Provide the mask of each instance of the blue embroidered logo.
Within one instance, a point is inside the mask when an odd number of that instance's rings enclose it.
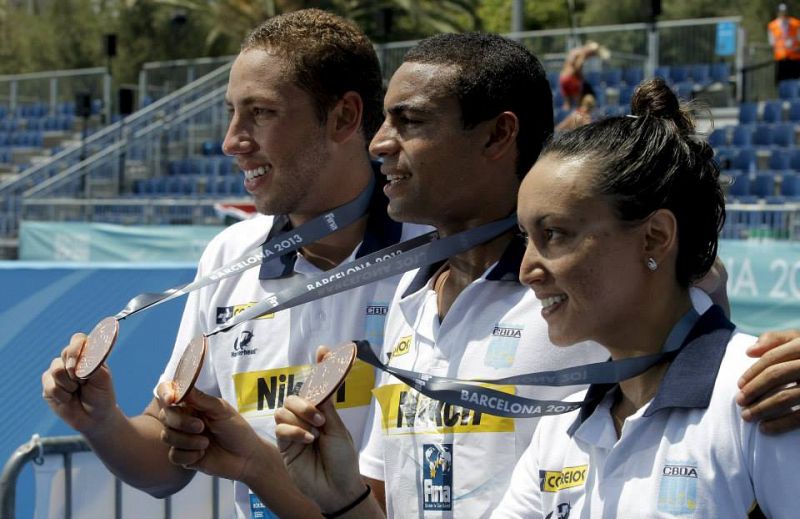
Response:
[[[422,474],[423,482],[423,510],[452,510],[452,465],[453,461],[452,452],[453,444],[422,444],[423,454]]]
[[[371,344],[379,346],[383,344],[384,323],[386,315],[388,311],[388,304],[381,302],[372,302],[366,307],[365,326],[365,337]]]
[[[667,461],[662,470],[658,501],[658,511],[669,514],[680,515],[693,514],[697,508],[697,486],[698,474],[696,462],[673,462]]]
[[[512,367],[522,331],[522,326],[498,323],[493,329],[492,336],[485,355],[484,364],[489,367],[498,368],[503,368]]]

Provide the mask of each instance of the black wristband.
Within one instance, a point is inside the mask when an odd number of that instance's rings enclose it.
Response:
[[[323,517],[327,519],[332,519],[340,516],[353,509],[361,503],[370,495],[371,491],[371,487],[368,485],[366,485],[366,489],[359,497],[349,504],[341,509],[331,513],[322,512]]]

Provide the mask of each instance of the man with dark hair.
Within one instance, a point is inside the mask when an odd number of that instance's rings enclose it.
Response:
[[[388,178],[389,215],[396,220],[432,225],[445,236],[513,215],[520,182],[553,131],[552,99],[544,68],[524,46],[500,36],[484,34],[446,34],[428,38],[408,53],[391,80],[383,103],[387,118],[373,139],[369,150],[383,160],[382,171]],[[572,351],[559,350],[550,345],[539,302],[517,279],[524,245],[515,228],[446,262],[406,274],[401,281],[388,314],[382,356],[392,367],[460,379],[491,379],[597,361],[603,358],[599,348],[590,346]],[[374,392],[372,429],[362,448],[360,468],[380,497],[384,484],[388,516],[415,517],[430,511],[473,517],[487,516],[502,496],[515,462],[529,442],[536,419],[499,418],[428,398],[389,375],[382,375]],[[570,392],[562,388],[538,390],[537,397],[556,401]],[[499,390],[520,393],[520,389],[505,385]]]
[[[370,42],[352,22],[313,8],[271,18],[249,34],[233,64],[225,100],[231,117],[223,147],[243,172],[245,185],[261,215],[227,228],[210,243],[199,262],[198,278],[215,271],[287,232],[292,238],[302,224],[333,213],[337,207],[364,198],[367,208],[352,224],[331,227],[332,233],[291,253],[189,294],[173,354],[161,381],[170,380],[185,346],[192,339],[227,323],[244,309],[306,278],[409,237],[409,231],[387,217],[382,177],[374,171],[366,147],[381,119],[382,81],[378,60]],[[396,286],[396,277],[244,323],[230,332],[209,337],[208,356],[197,383],[199,389],[180,407],[165,406],[155,398],[140,416],[125,417],[116,406],[110,370],[104,366],[84,383],[74,378],[76,359],[87,337],[77,333],[43,376],[44,396],[54,411],[87,439],[96,453],[119,478],[156,496],[166,496],[182,488],[198,470],[245,482],[234,484],[238,517],[268,517],[265,506],[280,516],[313,517],[319,511],[293,487],[274,444],[274,409],[303,382],[317,345],[336,343],[369,335],[378,347],[381,341],[385,311]],[[355,368],[339,403],[352,436],[360,440],[374,383],[374,371],[364,364]],[[225,443],[218,434],[227,424],[214,410],[220,406],[237,418],[240,412],[254,432],[249,443]],[[271,476],[252,480],[235,459],[263,444],[257,468]]]

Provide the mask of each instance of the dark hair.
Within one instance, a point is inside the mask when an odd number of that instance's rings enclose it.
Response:
[[[632,115],[601,120],[560,135],[544,149],[543,154],[552,153],[564,158],[589,157],[599,172],[594,181],[596,191],[612,199],[619,217],[626,221],[641,221],[660,208],[669,209],[676,217],[678,228],[678,251],[676,274],[678,282],[685,286],[706,274],[716,258],[719,234],[725,219],[724,196],[719,181],[719,169],[714,160],[712,147],[696,136],[692,118],[663,80],[658,78],[641,83],[632,100]]]
[[[327,121],[327,114],[346,92],[353,91],[359,94],[363,103],[362,131],[368,142],[383,120],[382,112],[383,88],[380,66],[372,44],[360,29],[353,23],[333,14],[317,9],[304,9],[280,15],[269,19],[253,30],[246,38],[241,47],[242,52],[254,48],[276,50],[287,60],[295,84],[307,92],[313,98],[317,114],[321,123]]]
[[[423,40],[405,55],[404,62],[423,63],[455,66],[459,71],[444,85],[447,95],[453,95],[458,99],[464,128],[469,129],[506,111],[513,112],[519,120],[519,132],[517,138],[517,175],[521,179],[533,165],[546,141],[553,133],[552,95],[544,69],[536,57],[522,45],[499,35],[475,33],[441,34]]]

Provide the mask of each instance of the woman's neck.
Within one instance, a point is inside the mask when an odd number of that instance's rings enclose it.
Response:
[[[612,344],[604,343],[611,354],[613,360],[656,354],[662,351],[670,333],[693,306],[687,290],[676,291],[671,297],[663,298],[645,306],[646,310],[642,313],[641,318],[630,322],[634,329],[628,326],[620,330],[619,339]],[[612,414],[621,422],[649,402],[656,393],[669,364],[663,361],[640,375],[620,382],[620,394],[612,409]]]

